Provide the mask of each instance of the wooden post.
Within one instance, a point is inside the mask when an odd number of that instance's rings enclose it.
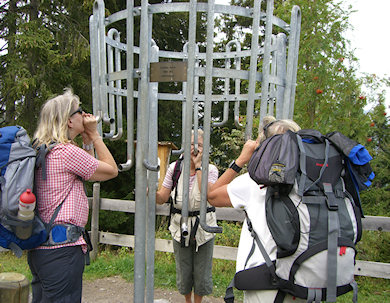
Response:
[[[29,282],[27,278],[23,275],[19,273],[11,272],[6,272],[4,273],[0,273],[0,302],[15,303],[28,303],[29,299]]]
[[[169,163],[170,158],[171,150],[177,150],[178,148],[171,142],[158,142],[158,156],[160,168],[159,173],[158,189],[160,189],[164,179]]]
[[[99,221],[100,199],[100,183],[97,182],[93,184],[93,194],[92,205],[91,226],[91,240],[93,248],[92,252],[90,252],[90,257],[92,262],[96,259],[98,251],[99,239]]]

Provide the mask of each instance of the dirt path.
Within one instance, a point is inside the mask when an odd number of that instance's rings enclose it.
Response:
[[[83,280],[83,290],[82,303],[124,303],[133,302],[134,295],[133,291],[134,291],[133,283],[127,282],[120,275],[106,278],[94,280]],[[169,303],[184,302],[184,297],[177,292],[177,291],[160,289],[156,288],[154,292],[155,303]],[[203,298],[203,303],[224,303],[223,298],[217,298],[210,296]]]

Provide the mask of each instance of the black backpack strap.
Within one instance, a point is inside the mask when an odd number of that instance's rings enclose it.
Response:
[[[195,222],[191,229],[190,238],[190,244],[196,245],[196,240],[195,236],[198,228],[199,227],[199,223],[200,221],[198,216],[196,216]]]
[[[178,181],[180,177],[181,173],[181,163],[183,159],[183,157],[180,157],[177,161],[176,159],[175,165],[172,176],[172,180],[173,182],[171,190],[175,190],[175,197],[174,202],[171,196],[169,200],[170,205],[170,209],[168,223],[168,230],[171,222],[171,215],[172,215],[174,210],[174,206],[172,205],[176,204],[177,188]]]
[[[274,303],[283,303],[284,299],[286,295],[286,293],[280,290],[279,289],[275,298]]]
[[[270,272],[272,277],[272,281],[273,285],[278,283],[278,278],[276,275],[275,269],[275,265],[271,260],[263,245],[260,240],[258,236],[254,230],[252,224],[246,211],[244,210],[245,215],[247,220],[248,228],[252,236],[256,242],[262,254],[265,261],[266,265]]]
[[[229,284],[226,290],[224,300],[225,303],[234,303],[234,294],[233,290],[234,286],[234,276],[233,278]]]
[[[172,177],[173,182],[172,187],[172,189],[176,188],[177,184],[181,174],[181,163],[183,159],[183,157],[181,157],[176,161]]]

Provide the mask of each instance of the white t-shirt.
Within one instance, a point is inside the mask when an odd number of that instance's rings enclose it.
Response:
[[[268,228],[266,221],[265,206],[266,188],[262,188],[252,180],[248,173],[246,173],[234,179],[227,187],[227,191],[233,207],[237,209],[241,209],[246,211],[255,231],[271,259],[272,260],[276,260],[276,245]],[[236,267],[236,272],[245,269],[244,266],[250,251],[253,244],[253,238],[248,229],[247,222],[245,218],[242,229],[238,249]],[[251,268],[264,263],[264,259],[257,245],[255,245],[255,251],[247,263],[246,268]]]
[[[246,211],[254,229],[268,254],[271,260],[276,260],[276,245],[267,226],[265,209],[266,187],[262,188],[256,182],[252,180],[248,172],[234,179],[227,187],[227,191],[233,207],[237,209],[241,209]],[[264,259],[256,243],[254,252],[248,261],[246,267],[244,268],[246,261],[253,244],[253,238],[248,229],[247,220],[245,219],[243,224],[238,249],[236,265],[236,272],[240,271],[246,268],[251,268],[264,263]],[[277,290],[253,290],[251,291],[244,291],[244,303],[273,303],[277,293]],[[284,303],[290,302],[295,303],[307,301],[287,295],[285,296]]]

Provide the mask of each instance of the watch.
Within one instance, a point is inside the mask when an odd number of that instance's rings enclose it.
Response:
[[[235,172],[239,173],[241,171],[242,167],[239,167],[235,162],[235,160],[234,160],[230,163],[229,168],[230,168],[234,170]]]
[[[200,167],[196,168],[195,167],[195,171],[201,171],[203,169]]]

